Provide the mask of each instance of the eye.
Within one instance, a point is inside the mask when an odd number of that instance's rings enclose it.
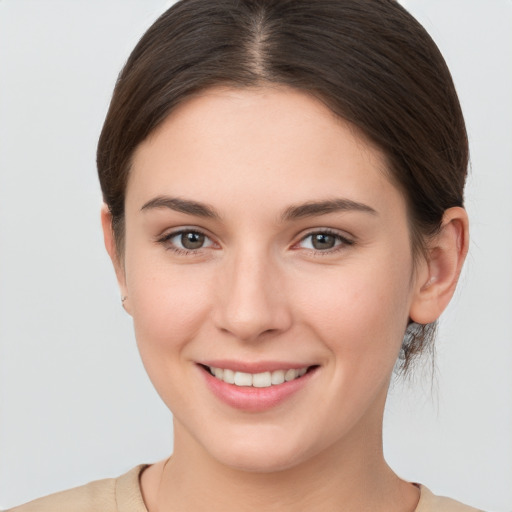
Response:
[[[183,232],[175,236],[171,240],[175,245],[180,244],[184,248],[188,250],[193,250],[201,248],[205,245],[206,237],[204,234],[196,232]]]
[[[207,236],[201,232],[193,230],[179,230],[181,231],[169,233],[158,241],[168,246],[170,250],[185,253],[198,251],[198,250],[212,246],[214,242]]]
[[[353,245],[354,242],[344,237],[337,233],[329,231],[317,231],[319,232],[310,233],[301,240],[298,245],[303,248],[316,251],[323,251],[325,252],[335,250],[342,246]]]

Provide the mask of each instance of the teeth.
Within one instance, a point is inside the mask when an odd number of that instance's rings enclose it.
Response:
[[[235,385],[240,386],[252,386],[253,384],[253,378],[251,374],[242,372],[235,372],[234,383]]]
[[[271,384],[276,385],[277,385],[281,384],[285,382],[285,371],[283,370],[278,370],[271,373]]]
[[[297,370],[293,369],[290,369],[286,371],[285,376],[285,381],[288,381],[286,382],[296,379],[298,374]]]
[[[278,370],[271,372],[270,371],[254,374],[248,373],[213,367],[208,367],[211,373],[217,378],[229,384],[233,384],[237,386],[246,387],[253,387],[262,388],[280,384],[291,381],[303,376],[307,371],[308,367],[298,369]]]
[[[265,373],[260,373],[252,375],[252,383],[253,387],[257,387],[261,388],[266,387],[270,387],[272,383],[271,382],[271,372],[263,372]]]
[[[234,384],[235,382],[235,372],[231,371],[233,370],[225,369],[223,372],[223,376],[221,379],[225,382],[229,384]]]

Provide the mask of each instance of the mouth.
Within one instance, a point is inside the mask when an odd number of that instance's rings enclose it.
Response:
[[[214,361],[198,363],[198,367],[204,375],[206,385],[217,399],[231,407],[245,412],[258,413],[271,410],[282,403],[290,403],[291,398],[305,388],[310,388],[312,382],[318,374],[319,365],[303,366],[273,362],[251,363]]]
[[[217,379],[225,383],[241,387],[267,388],[281,385],[286,382],[294,381],[301,378],[309,372],[313,371],[317,367],[316,365],[290,369],[279,369],[271,371],[267,371],[256,373],[251,373],[240,371],[235,371],[230,369],[204,365],[200,365],[204,370]]]

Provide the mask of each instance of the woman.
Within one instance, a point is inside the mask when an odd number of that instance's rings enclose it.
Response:
[[[15,510],[200,510],[347,510],[475,510],[445,498],[436,498],[424,487],[399,479],[386,464],[382,452],[382,419],[389,381],[398,358],[404,371],[428,345],[434,324],[452,297],[468,247],[468,220],[462,204],[468,154],[464,122],[448,69],[434,44],[418,23],[393,1],[185,0],[175,5],[153,25],[135,48],[119,79],[98,145],[98,169],[105,202],[102,218],[106,246],[115,267],[125,310],[132,316],[142,359],[154,386],[174,415],[174,456],[152,466],[140,466],[116,480],[102,481],[37,501]]]

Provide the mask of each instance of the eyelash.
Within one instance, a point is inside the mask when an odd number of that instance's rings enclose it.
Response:
[[[323,228],[312,231],[308,233],[300,239],[298,243],[294,245],[294,247],[303,242],[309,238],[318,235],[327,235],[331,236],[335,238],[335,242],[340,242],[332,248],[323,250],[315,249],[307,249],[312,255],[321,257],[331,255],[347,248],[347,247],[355,245],[355,241],[348,238],[342,235],[338,232],[334,230],[327,228]]]
[[[213,246],[213,242],[210,237],[203,232],[197,229],[180,229],[180,230],[171,232],[157,239],[157,242],[163,245],[168,250],[173,252],[178,255],[189,256],[193,256],[201,254],[201,250],[208,247],[201,247],[195,250],[191,249],[181,248],[169,242],[174,238],[184,234],[194,234],[203,236],[211,242]]]
[[[210,237],[200,230],[194,229],[181,229],[167,234],[157,239],[157,242],[165,246],[166,249],[171,251],[178,255],[188,256],[192,256],[201,254],[202,250],[209,247],[214,244]],[[356,242],[348,238],[329,228],[325,228],[309,232],[300,239],[293,247],[296,247],[307,239],[316,235],[328,235],[334,237],[335,241],[339,243],[332,248],[323,250],[317,249],[305,249],[312,254],[316,256],[323,256],[332,254],[344,249],[349,246],[353,246]],[[187,249],[178,247],[169,241],[183,234],[193,234],[203,236],[211,242],[210,245],[201,247],[196,249]]]

